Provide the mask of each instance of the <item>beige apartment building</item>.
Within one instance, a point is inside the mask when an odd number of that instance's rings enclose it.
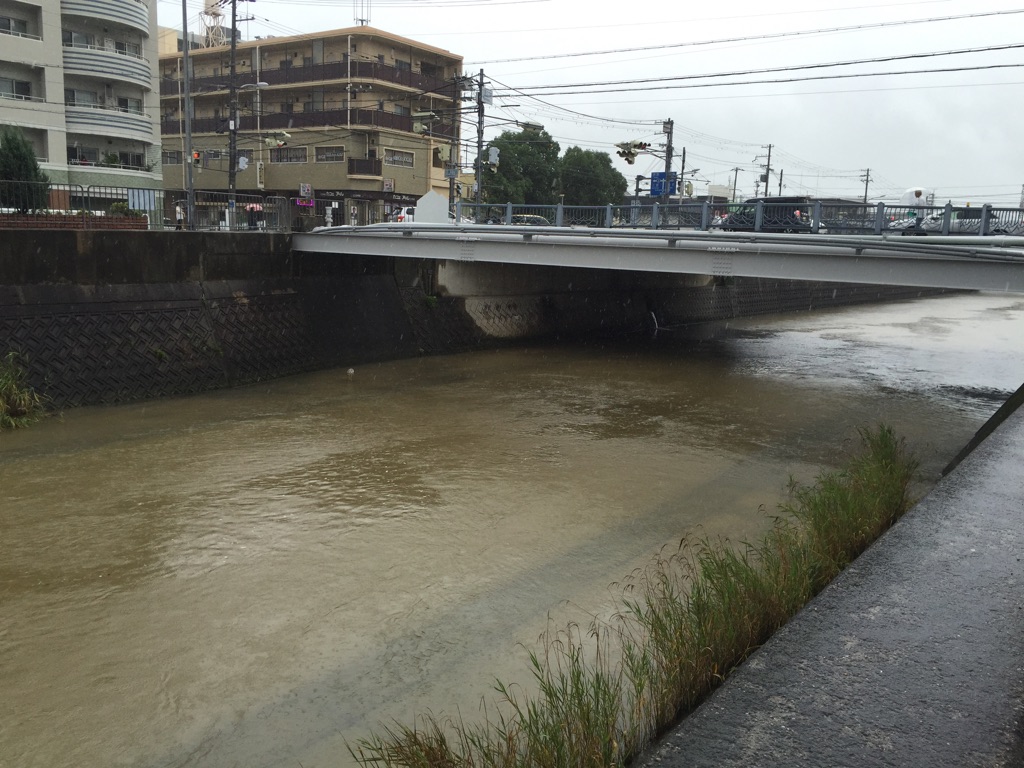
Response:
[[[54,184],[162,190],[157,89],[157,0],[0,0],[0,123],[19,126],[33,146],[42,168]]]
[[[429,190],[449,195],[449,158],[457,155],[462,97],[462,58],[452,53],[367,26],[295,36],[236,41],[234,87],[237,112],[235,192],[286,197],[297,207],[312,199],[337,202],[341,211],[333,223],[371,222],[415,201]],[[184,124],[185,82],[180,30],[161,38],[160,81],[163,177],[166,190],[186,190],[185,162],[193,162],[193,187],[198,190],[229,190],[232,45],[190,48],[193,115],[190,146],[186,146]]]

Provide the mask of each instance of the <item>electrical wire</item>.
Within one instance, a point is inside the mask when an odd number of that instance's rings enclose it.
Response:
[[[474,65],[536,61],[654,51],[706,46],[740,42],[748,42],[855,31],[862,31],[884,28],[1008,15],[1024,13],[1024,8],[1011,10],[984,12],[929,18],[821,28],[808,30],[798,30],[737,37],[648,46],[568,53],[549,54],[538,56],[522,57],[488,60],[473,62]]]

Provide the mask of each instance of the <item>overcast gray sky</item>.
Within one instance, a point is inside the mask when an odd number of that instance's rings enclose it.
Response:
[[[607,151],[627,179],[664,169],[664,160],[643,155],[631,166],[615,156],[615,143],[633,138],[663,145],[662,122],[673,119],[676,172],[685,146],[685,171],[700,195],[709,183],[737,188],[738,197],[754,196],[758,168],[772,145],[771,194],[785,193],[862,198],[865,170],[870,169],[869,200],[890,199],[918,184],[935,190],[937,202],[1018,206],[1024,193],[1024,0],[929,0],[909,2],[870,0],[824,0],[816,7],[739,0],[715,5],[706,3],[537,0],[237,0],[243,37],[296,34],[349,27],[366,17],[372,26],[463,55],[467,75],[482,70],[498,96],[487,116],[542,123],[561,146]],[[160,24],[181,28],[182,1],[159,0]],[[204,1],[185,0],[196,30]],[[829,67],[819,65],[864,60],[877,61]],[[694,78],[721,73],[739,73],[731,77]]]

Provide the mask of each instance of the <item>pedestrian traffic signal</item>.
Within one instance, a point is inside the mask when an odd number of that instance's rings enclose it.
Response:
[[[200,166],[201,164],[202,156],[201,151],[197,150],[192,150],[192,162],[194,166]]]

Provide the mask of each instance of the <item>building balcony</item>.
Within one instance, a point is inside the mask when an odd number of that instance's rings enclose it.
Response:
[[[142,0],[61,0],[61,14],[79,16],[102,21],[113,24],[121,24],[129,26],[148,36],[150,32],[150,14],[148,4]]]
[[[361,159],[363,158],[349,158],[347,162],[348,164],[348,176],[362,176],[381,177],[383,167],[382,160],[373,158]]]
[[[267,83],[271,86],[286,85],[304,85],[312,83],[343,82],[352,80],[385,82],[405,87],[418,92],[428,92],[438,97],[451,99],[458,95],[452,82],[420,73],[400,69],[376,62],[352,61],[350,66],[344,62],[336,62],[307,66],[295,66],[278,69],[264,69],[259,72],[240,72],[236,74],[236,85],[253,84],[259,81]],[[218,91],[227,91],[225,75],[215,77],[195,78],[192,84],[193,93],[204,93]],[[164,79],[160,87],[160,96],[178,96],[180,85],[178,80]]]
[[[377,110],[361,109],[336,109],[306,112],[264,114],[258,117],[253,115],[240,116],[239,131],[247,133],[258,133],[270,131],[284,131],[331,127],[361,127],[375,130],[384,129],[413,132],[413,117]],[[224,132],[225,118],[197,118],[192,121],[192,134]],[[184,131],[184,121],[180,119],[164,119],[161,124],[161,135],[181,135]],[[437,138],[453,139],[457,136],[456,125],[434,124],[431,128],[431,135]]]
[[[81,75],[108,80],[113,78],[141,86],[147,90],[151,88],[151,75],[149,63],[146,59],[129,54],[96,46],[65,46],[63,50],[63,58],[65,74]]]
[[[147,115],[110,107],[74,104],[65,106],[65,120],[68,132],[75,132],[103,136],[120,137],[144,142],[150,144],[157,143],[153,131],[154,127],[151,120]]]

